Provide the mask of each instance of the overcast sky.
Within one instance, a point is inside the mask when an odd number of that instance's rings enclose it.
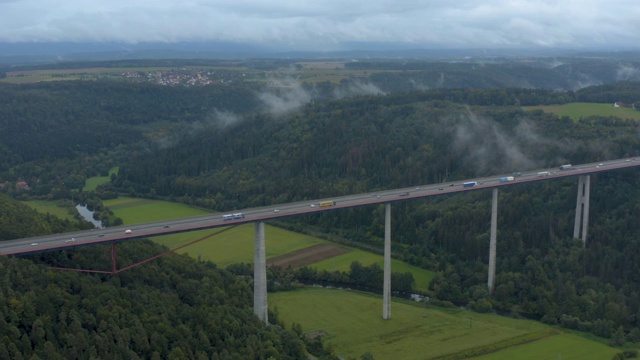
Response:
[[[93,0],[0,0],[0,42],[101,41],[129,42],[230,41],[302,50],[341,50],[362,42],[395,45],[403,42],[414,48],[504,48],[537,46],[571,48],[616,47],[640,47],[640,0],[374,0]]]

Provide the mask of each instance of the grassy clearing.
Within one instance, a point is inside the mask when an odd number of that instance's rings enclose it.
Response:
[[[234,228],[209,239],[203,241],[180,250],[177,252],[188,254],[193,257],[211,261],[223,268],[234,263],[254,263],[254,225],[246,224]],[[305,235],[292,232],[271,226],[265,224],[265,242],[267,259],[322,243],[322,240]],[[220,230],[212,229],[186,233],[176,234],[155,238],[155,241],[168,247],[173,248],[193,240],[204,237]]]
[[[148,222],[183,218],[207,214],[211,212],[201,209],[192,207],[182,204],[172,202],[123,197],[120,197],[116,199],[103,201],[104,205],[111,209],[115,215],[123,219],[125,224],[132,224]]]
[[[87,179],[83,188],[83,191],[91,191],[95,190],[97,186],[106,183],[110,181],[110,176],[115,173],[116,175],[120,167],[115,167],[111,169],[110,168],[109,175],[107,176],[99,176],[91,177]]]
[[[57,201],[50,201],[32,200],[29,201],[22,202],[39,212],[44,214],[49,213],[53,215],[62,219],[67,219],[72,221],[76,221],[73,215],[69,213],[69,208],[59,206]]]
[[[393,301],[390,321],[382,319],[382,299],[378,296],[345,291],[314,288],[269,294],[270,307],[277,310],[281,319],[289,326],[294,322],[299,323],[305,332],[326,331],[324,341],[332,346],[339,355],[356,358],[367,351],[372,353],[376,359],[463,359],[476,356],[483,352],[492,352],[481,359],[557,359],[558,354],[556,344],[565,346],[561,359],[609,359],[617,350],[576,336],[567,336],[550,327],[534,321],[512,319],[454,309],[426,308]],[[535,357],[528,357],[531,348],[535,348]],[[592,348],[594,352],[585,355],[584,348]],[[508,355],[502,356],[503,350]]]
[[[225,267],[233,263],[253,263],[254,249],[254,227],[251,223],[234,228],[221,234],[185,248],[178,251],[178,253],[186,253],[193,257],[214,262],[220,266]],[[182,204],[163,201],[121,197],[121,198],[105,201],[104,204],[126,223],[131,224],[181,218],[209,214],[210,212]],[[322,243],[322,240],[309,236],[266,225],[265,230],[266,257],[270,258]],[[218,229],[205,230],[175,234],[153,238],[153,240],[170,248],[174,248],[187,243],[210,235],[220,230]]]
[[[83,191],[94,191],[98,185],[100,185],[108,182],[109,180],[109,176],[95,176],[97,177],[92,177],[87,179],[84,186],[83,187]]]
[[[254,250],[254,226],[248,223],[178,251],[178,253],[188,254],[193,257],[214,262],[220,266],[225,267],[233,263],[253,263]],[[184,204],[162,201],[122,197],[106,201],[103,203],[127,224],[131,224],[180,218],[208,214],[205,210],[190,207]],[[266,225],[265,230],[266,254],[267,259],[327,242],[317,238]],[[312,265],[320,270],[337,271],[349,271],[352,262],[356,260],[366,266],[376,263],[383,267],[383,257],[378,255],[359,250],[353,249],[353,251]],[[185,233],[181,233],[154,238],[153,240],[170,248],[175,248],[191,241],[205,237],[218,231],[217,229],[212,229]],[[429,283],[433,277],[434,273],[430,271],[406,264],[400,261],[392,259],[392,269],[396,272],[412,272],[416,281],[416,288],[421,291],[427,292]]]
[[[383,256],[367,252],[361,250],[353,249],[353,251],[310,265],[320,270],[335,271],[349,271],[351,263],[358,260],[363,266],[369,266],[373,264],[378,264],[382,269],[384,266],[384,260]],[[412,273],[416,282],[416,289],[424,292],[428,292],[428,284],[434,278],[435,272],[431,271],[407,264],[398,260],[392,259],[391,266],[392,271],[401,273],[408,272]]]
[[[474,358],[480,360],[507,360],[516,359],[527,360],[550,359],[576,360],[583,359],[611,359],[619,350],[607,346],[594,341],[590,341],[575,334],[570,334],[565,333],[541,339],[537,341],[505,349],[498,352]]]
[[[591,103],[570,103],[568,104],[560,105],[538,106],[533,106],[523,107],[524,110],[544,110],[542,111],[553,113],[559,116],[568,116],[574,121],[591,116],[601,116],[605,117],[614,116],[619,118],[635,120],[640,120],[640,111],[627,108],[617,108],[613,107],[613,104]]]

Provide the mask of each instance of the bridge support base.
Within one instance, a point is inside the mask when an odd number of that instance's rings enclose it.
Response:
[[[577,195],[576,210],[573,237],[577,239],[581,237],[584,248],[586,245],[588,226],[589,214],[590,190],[590,175],[581,175],[579,178],[578,191]]]
[[[390,204],[385,204],[385,232],[384,255],[384,272],[383,295],[383,319],[387,320],[391,318],[391,209]]]
[[[254,254],[254,312],[259,318],[261,320],[268,324],[267,284],[266,277],[266,264],[265,245],[264,222],[255,222],[255,229]]]
[[[496,246],[497,242],[496,238],[497,228],[497,217],[498,195],[498,188],[493,188],[492,201],[491,223],[490,232],[490,244],[489,255],[488,278],[488,289],[490,294],[493,294],[495,286],[496,257]]]

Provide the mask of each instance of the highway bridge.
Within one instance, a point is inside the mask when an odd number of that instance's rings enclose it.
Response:
[[[116,274],[115,244],[119,242],[185,232],[250,223],[255,223],[254,266],[254,312],[263,322],[268,323],[264,221],[293,216],[378,204],[385,204],[384,280],[383,289],[383,319],[390,319],[391,279],[390,260],[391,249],[390,219],[391,203],[435,196],[487,189],[492,189],[493,195],[491,217],[488,282],[489,293],[493,293],[495,282],[496,241],[498,191],[500,187],[571,177],[579,177],[574,232],[575,239],[582,233],[583,244],[586,243],[589,207],[590,175],[605,172],[640,166],[640,157],[618,159],[600,162],[533,170],[451,182],[392,189],[370,193],[357,194],[310,201],[302,201],[248,209],[239,209],[225,215],[221,213],[166,221],[42,236],[4,241],[0,241],[0,255],[18,255],[106,243],[110,243],[112,251],[112,274]],[[331,206],[321,206],[326,202],[330,202]]]
[[[507,186],[540,181],[546,181],[573,176],[585,175],[640,166],[640,157],[638,158],[628,158],[577,165],[572,165],[570,169],[562,170],[558,167],[521,172],[512,182],[500,182],[500,178],[514,175],[511,173],[451,182],[392,189],[370,193],[357,194],[310,201],[302,201],[255,208],[239,209],[229,213],[244,213],[244,218],[224,221],[222,213],[166,221],[57,234],[5,241],[0,242],[0,255],[12,255],[32,253],[67,248],[166,235],[170,234],[283,218],[293,216],[369,205],[390,203],[455,193]],[[335,206],[321,207],[319,203],[331,200],[336,202]],[[478,182],[474,187],[463,187],[464,182]],[[131,230],[131,234],[126,234],[125,230]]]

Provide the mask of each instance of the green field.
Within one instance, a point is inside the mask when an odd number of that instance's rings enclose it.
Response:
[[[48,213],[62,219],[67,219],[73,221],[75,220],[74,216],[70,213],[68,208],[63,207],[59,206],[57,201],[28,200],[30,201],[24,201],[24,203],[39,212],[44,214]]]
[[[300,290],[269,294],[270,307],[277,310],[280,317],[289,327],[293,321],[301,325],[305,333],[324,333],[324,342],[331,345],[338,355],[357,358],[368,351],[377,359],[465,359],[486,352],[482,359],[610,359],[618,350],[575,335],[565,334],[553,328],[535,321],[510,319],[505,317],[475,313],[456,309],[426,308],[393,301],[390,320],[382,320],[382,299],[378,296],[338,290],[309,288]]]
[[[640,120],[640,111],[621,107],[617,108],[613,107],[613,104],[591,103],[568,103],[570,104],[559,105],[531,106],[523,107],[523,109],[528,111],[533,110],[541,110],[547,112],[553,113],[561,117],[566,116],[575,121],[591,116],[601,116],[605,117],[614,116],[619,118],[635,120]]]
[[[527,360],[550,359],[611,359],[617,350],[594,341],[590,341],[575,334],[564,333],[553,336],[543,338],[533,342],[502,350],[498,352],[474,358],[478,360],[507,360],[516,359]]]
[[[122,218],[125,224],[133,224],[174,219],[203,215],[211,213],[209,211],[177,203],[165,201],[151,200],[135,198],[120,197],[116,199],[103,201],[104,205],[113,211],[116,216]]]
[[[234,263],[254,263],[254,226],[250,224],[245,224],[198,243],[192,245],[178,251],[178,253],[186,253],[193,257],[211,261],[223,268]],[[305,235],[284,230],[273,226],[265,225],[265,242],[267,259],[312,246],[324,241]],[[205,237],[216,232],[221,229],[214,229],[177,234],[154,238],[155,241],[170,248],[174,248],[193,240]]]
[[[170,70],[173,68],[165,67],[155,67],[149,68],[143,67],[121,68],[111,68],[97,67],[95,68],[61,69],[32,70],[16,71],[9,71],[6,78],[0,79],[0,82],[4,82],[18,84],[33,83],[45,81],[64,81],[85,79],[92,80],[99,77],[112,76],[117,76],[121,73],[125,72],[148,71]]]
[[[91,191],[95,190],[97,186],[106,183],[110,181],[110,175],[118,172],[119,167],[113,167],[109,172],[109,176],[99,176],[91,177],[87,179],[83,188],[83,191]]]
[[[367,252],[361,250],[353,249],[352,251],[311,265],[319,270],[336,271],[349,271],[351,263],[358,260],[363,266],[369,266],[373,264],[378,264],[382,269],[384,266],[384,260],[383,256]],[[431,271],[407,264],[398,260],[391,259],[391,268],[393,272],[403,273],[408,272],[412,273],[416,282],[416,289],[423,292],[429,292],[428,285],[433,278],[435,273]]]
[[[220,266],[225,267],[233,263],[253,263],[254,233],[254,225],[247,224],[179,250],[178,253],[186,253],[193,257],[214,262]],[[103,203],[127,224],[131,224],[181,218],[209,214],[207,211],[172,202],[122,197],[106,201]],[[326,242],[317,238],[265,225],[266,258],[271,258]],[[352,261],[358,261],[366,266],[376,263],[383,267],[383,256],[354,249],[351,252],[314,264],[319,270],[338,271],[349,271]],[[433,277],[434,273],[430,271],[406,264],[400,261],[392,259],[392,271],[402,273],[411,271],[416,281],[416,288],[421,291],[427,292],[429,283]],[[164,236],[152,239],[172,249],[197,239],[203,238],[218,231],[213,229]]]

